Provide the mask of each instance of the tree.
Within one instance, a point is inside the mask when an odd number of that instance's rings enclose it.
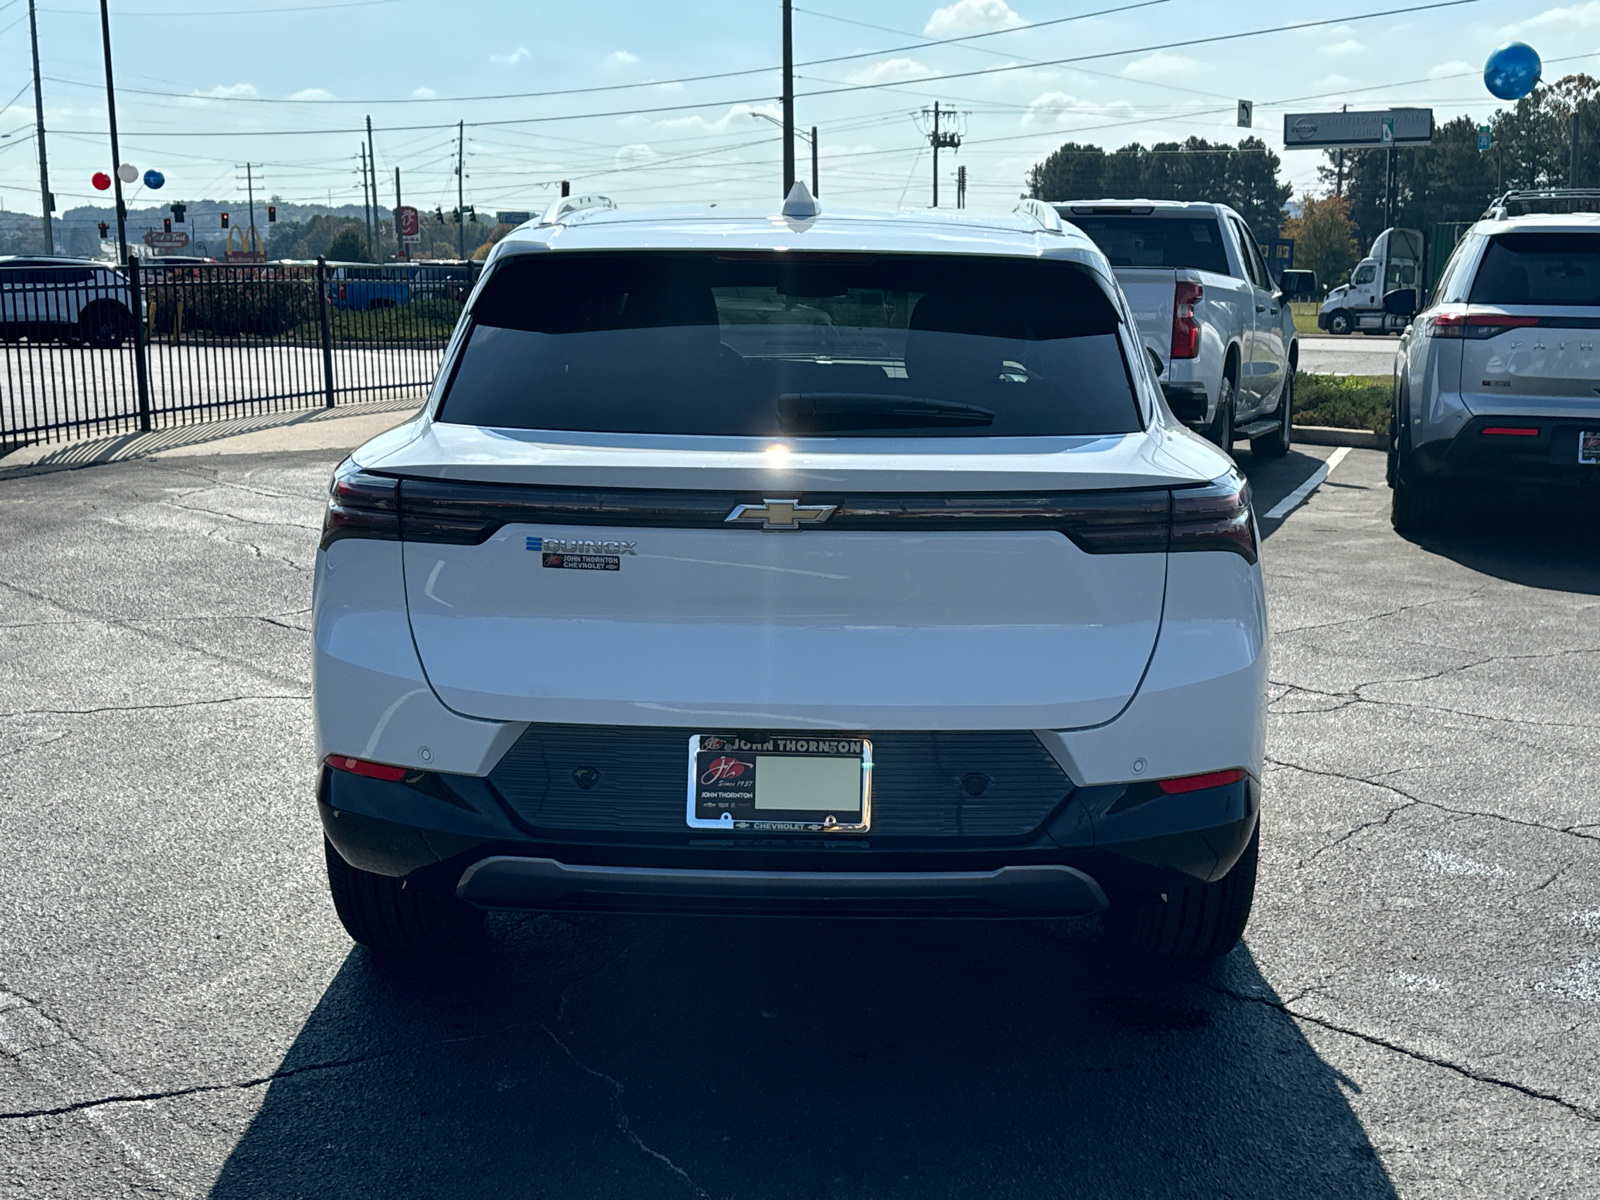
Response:
[[[1348,202],[1342,197],[1332,196],[1319,200],[1308,196],[1302,199],[1301,215],[1283,222],[1283,236],[1294,240],[1295,267],[1316,272],[1319,282],[1329,286],[1343,281],[1360,256],[1354,222],[1350,219]]]
[[[361,253],[365,253],[365,222],[332,215],[316,214],[304,223],[281,220],[272,226],[267,245],[269,257],[277,259],[297,259],[306,260],[324,256],[341,261],[366,261],[343,257],[332,250],[333,243],[340,235],[349,230],[361,243]]]
[[[373,262],[360,222],[351,222],[338,232],[331,241],[326,252],[326,257],[333,261],[350,262]]]
[[[1102,175],[1105,153],[1099,146],[1067,142],[1028,172],[1027,181],[1030,196],[1052,200],[1095,199],[1107,194],[1102,190]]]

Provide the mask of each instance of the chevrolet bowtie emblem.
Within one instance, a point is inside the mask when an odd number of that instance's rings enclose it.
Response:
[[[738,523],[751,524],[759,522],[764,530],[798,530],[805,524],[815,524],[827,520],[836,509],[836,505],[803,505],[796,499],[765,499],[759,504],[741,504],[736,506],[725,519],[725,523]]]

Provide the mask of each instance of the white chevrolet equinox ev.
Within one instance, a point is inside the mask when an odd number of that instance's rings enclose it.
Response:
[[[1225,954],[1243,933],[1256,878],[1268,634],[1250,489],[1226,455],[1187,430],[1169,413],[1105,256],[1046,206],[1027,201],[1011,216],[823,210],[798,187],[782,207],[621,210],[600,197],[566,201],[498,243],[468,303],[422,412],[354,452],[335,472],[315,572],[315,706],[320,806],[332,900],[350,935],[381,952],[439,954],[469,940],[484,909],[883,916],[1052,917],[1101,913],[1111,942],[1132,955],[1193,959]]]

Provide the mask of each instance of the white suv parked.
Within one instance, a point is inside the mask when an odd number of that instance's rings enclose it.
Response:
[[[101,348],[118,346],[133,333],[131,290],[122,272],[96,261],[55,258],[0,257],[0,335],[7,340],[70,340]]]
[[[1393,525],[1403,532],[1425,532],[1443,526],[1457,509],[1453,492],[1489,482],[1575,490],[1600,488],[1600,247],[1600,214],[1497,216],[1477,222],[1464,236],[1442,271],[1427,309],[1416,315],[1402,337],[1396,359],[1389,459]],[[1415,291],[1401,290],[1384,298],[1402,316],[1414,307]]]
[[[496,245],[422,413],[357,450],[335,473],[315,575],[315,713],[330,890],[354,938],[384,951],[437,951],[459,943],[482,909],[1041,916],[1099,913],[1127,950],[1193,959],[1226,953],[1243,931],[1254,887],[1263,750],[1266,614],[1249,488],[1226,457],[1170,417],[1104,255],[1042,204],[1009,216],[827,211],[797,188],[782,210],[717,206],[632,212],[568,201]]]

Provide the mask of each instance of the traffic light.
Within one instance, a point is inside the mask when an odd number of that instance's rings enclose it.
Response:
[[[470,214],[470,221],[475,224],[478,223],[474,206],[466,206],[465,211]]]
[[[107,240],[109,233],[109,224],[103,221],[98,223],[98,227],[99,235],[101,240]]]
[[[220,214],[221,228],[225,229],[229,228],[229,214],[225,211]]]
[[[181,203],[175,203],[169,206],[174,220],[179,223],[185,223],[186,205]]]
[[[436,207],[436,219],[442,224],[444,223],[444,219],[442,211],[442,207]]]
[[[172,219],[169,217],[163,219],[164,232],[168,233],[172,233]]]
[[[268,223],[275,223],[276,219],[276,210],[275,205],[269,205],[267,209],[268,219]]]

